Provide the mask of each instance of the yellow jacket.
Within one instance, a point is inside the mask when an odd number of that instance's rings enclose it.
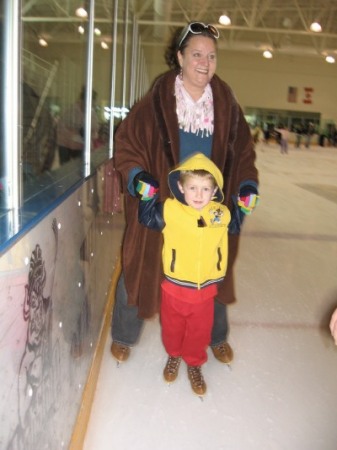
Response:
[[[197,153],[185,161],[169,174],[169,186],[174,198],[165,200],[163,214],[165,225],[163,229],[164,242],[162,256],[165,277],[172,282],[183,286],[201,288],[220,281],[224,278],[226,272],[228,255],[228,244],[227,231],[230,218],[230,213],[227,207],[220,203],[223,199],[223,179],[220,171],[213,162],[201,153]],[[214,176],[219,188],[216,193],[215,198],[209,204],[199,211],[185,204],[183,196],[178,189],[177,183],[180,170],[195,170],[202,169],[209,171]]]

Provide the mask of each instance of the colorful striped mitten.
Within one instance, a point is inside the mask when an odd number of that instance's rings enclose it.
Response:
[[[258,195],[254,193],[249,193],[251,194],[240,195],[238,198],[238,205],[240,209],[244,214],[249,215],[258,204],[259,202],[259,195]]]
[[[136,175],[133,181],[135,189],[135,193],[138,198],[143,201],[147,201],[152,199],[159,190],[159,184],[152,176],[152,175],[144,171],[142,171]]]

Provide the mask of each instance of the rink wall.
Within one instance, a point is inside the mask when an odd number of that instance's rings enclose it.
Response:
[[[123,227],[123,213],[112,214],[103,212],[104,170],[103,166],[96,170],[94,175],[84,181],[47,214],[35,220],[35,224],[0,255],[0,326],[1,334],[0,369],[2,374],[1,393],[1,413],[0,449],[40,450],[80,449],[98,372],[104,338],[108,332],[114,295],[114,288],[119,269],[119,253]]]

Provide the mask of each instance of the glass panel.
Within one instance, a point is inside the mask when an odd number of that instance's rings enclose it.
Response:
[[[3,210],[0,219],[1,240],[2,244],[24,231],[30,221],[74,185],[83,180],[84,168],[82,153],[84,138],[89,134],[84,126],[85,108],[83,102],[86,98],[85,84],[89,72],[87,68],[88,48],[88,15],[78,16],[75,8],[80,4],[91,5],[92,1],[80,2],[56,2],[48,0],[21,0],[21,32],[20,88],[18,107],[20,112],[19,125],[19,166],[21,184],[17,183],[21,195],[17,195],[19,208],[15,208],[17,226],[3,232],[10,220],[10,215]],[[97,95],[93,102],[97,121],[92,120],[98,127],[89,131],[92,152],[90,170],[105,160],[108,155],[109,132],[112,128],[110,107],[113,106],[115,128],[130,108],[131,82],[135,83],[133,98],[139,94],[141,74],[138,67],[136,77],[131,80],[132,64],[133,20],[128,1],[116,0],[109,2],[94,1],[95,28],[93,55],[93,75],[92,86]],[[4,123],[0,122],[0,201],[2,202],[3,155],[5,147],[2,142]],[[3,100],[4,88],[1,77],[1,90],[2,120],[6,120],[6,108]],[[5,41],[2,37],[2,27],[0,33],[1,42],[0,53],[3,59]],[[112,89],[111,71],[116,70]],[[0,71],[3,76],[5,64],[1,64]],[[141,47],[136,39],[138,53]],[[115,103],[110,105],[111,96]]]
[[[48,0],[23,0],[22,5],[23,30],[22,67],[22,152],[23,190],[24,201],[31,199],[39,192],[62,180],[61,186],[65,189],[69,183],[75,182],[70,173],[81,173],[84,138],[84,111],[87,41],[87,17],[77,17],[73,2],[57,4]]]
[[[124,107],[130,110],[130,102],[131,80],[132,54],[133,34],[133,17],[131,11],[129,11],[125,18],[126,22],[126,31],[125,29],[126,37],[126,47],[124,51],[126,56],[125,61],[124,94]]]
[[[120,0],[118,2],[118,17],[117,34],[116,57],[116,73],[115,94],[114,117],[115,126],[125,117],[125,113],[124,108],[123,99],[124,63],[124,52],[125,26],[124,22],[126,13],[125,12],[125,2]]]
[[[93,159],[96,159],[98,154],[108,156],[108,152],[110,128],[109,124],[110,114],[111,81],[113,37],[113,2],[109,2],[109,7],[105,6],[102,2],[95,2],[95,23],[94,32],[95,36],[93,74],[93,87],[97,94],[97,98],[95,107],[98,123],[98,130],[96,138],[94,141],[94,150]]]
[[[4,188],[5,182],[4,151],[4,121],[5,117],[4,110],[4,72],[5,68],[4,61],[4,22],[3,24],[4,18],[3,3],[1,0],[0,5],[0,217],[6,206]]]

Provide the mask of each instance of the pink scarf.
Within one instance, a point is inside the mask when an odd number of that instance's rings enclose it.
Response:
[[[178,119],[179,128],[186,132],[190,132],[197,135],[201,132],[201,137],[212,135],[214,128],[214,121],[213,98],[212,91],[210,85],[207,85],[203,94],[198,101],[194,101],[183,86],[183,81],[178,74],[175,83],[175,92],[177,108],[176,111]]]

